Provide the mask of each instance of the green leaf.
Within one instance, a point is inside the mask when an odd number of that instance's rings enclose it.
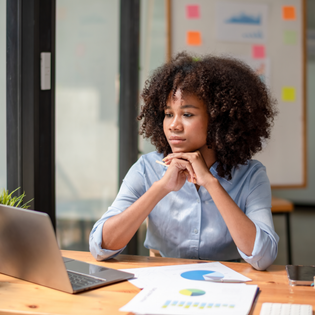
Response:
[[[27,209],[31,206],[27,204],[34,200],[34,198],[32,198],[32,199],[28,201],[21,206],[21,208]]]
[[[29,208],[30,205],[28,204],[34,199],[32,199],[21,205],[25,196],[26,196],[24,191],[20,196],[16,196],[12,197],[12,196],[16,191],[20,189],[20,187],[18,187],[18,188],[14,190],[9,194],[9,191],[4,189],[2,189],[2,193],[0,195],[0,204],[2,204],[17,207],[25,208],[25,209]]]

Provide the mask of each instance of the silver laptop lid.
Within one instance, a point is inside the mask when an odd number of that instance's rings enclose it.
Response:
[[[59,290],[71,293],[73,292],[61,254],[56,241],[54,231],[49,216],[45,213],[37,212],[8,206],[0,205],[0,272],[14,277],[22,279]]]

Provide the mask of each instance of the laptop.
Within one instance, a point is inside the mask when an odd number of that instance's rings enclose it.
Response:
[[[80,261],[69,258],[63,257],[58,246],[52,224],[49,216],[45,213],[2,205],[0,203],[0,272],[4,274],[35,283],[48,287],[70,293],[76,293],[133,278],[133,274]]]

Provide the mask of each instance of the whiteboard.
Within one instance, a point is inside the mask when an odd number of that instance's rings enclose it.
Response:
[[[258,72],[269,88],[273,97],[277,99],[278,114],[272,131],[271,138],[265,145],[263,151],[252,157],[262,162],[266,166],[269,179],[273,188],[306,187],[306,112],[305,55],[305,0],[299,0],[199,0],[168,0],[168,50],[169,58],[184,50],[190,52],[201,54],[209,53],[217,55],[228,55],[242,59]]]

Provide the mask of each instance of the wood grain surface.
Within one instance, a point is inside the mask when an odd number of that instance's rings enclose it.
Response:
[[[93,290],[73,295],[48,288],[4,275],[0,274],[0,315],[25,314],[74,314],[79,315],[118,314],[122,315],[128,313],[120,312],[119,309],[133,298],[140,290],[128,282],[123,282],[107,286]],[[260,290],[250,314],[259,315],[262,303],[269,302],[307,304],[311,304],[313,308],[313,315],[315,308],[315,289],[311,287],[305,286],[293,287],[289,286],[285,268],[284,266],[272,266],[266,271],[256,271],[248,263],[229,263],[223,262],[223,264],[244,275],[252,279],[252,284],[257,284]],[[142,256],[120,255],[113,259],[103,262],[97,262],[89,252],[62,251],[63,256],[80,260],[115,269],[136,268],[182,264],[200,263],[202,261],[196,260],[152,257]]]

